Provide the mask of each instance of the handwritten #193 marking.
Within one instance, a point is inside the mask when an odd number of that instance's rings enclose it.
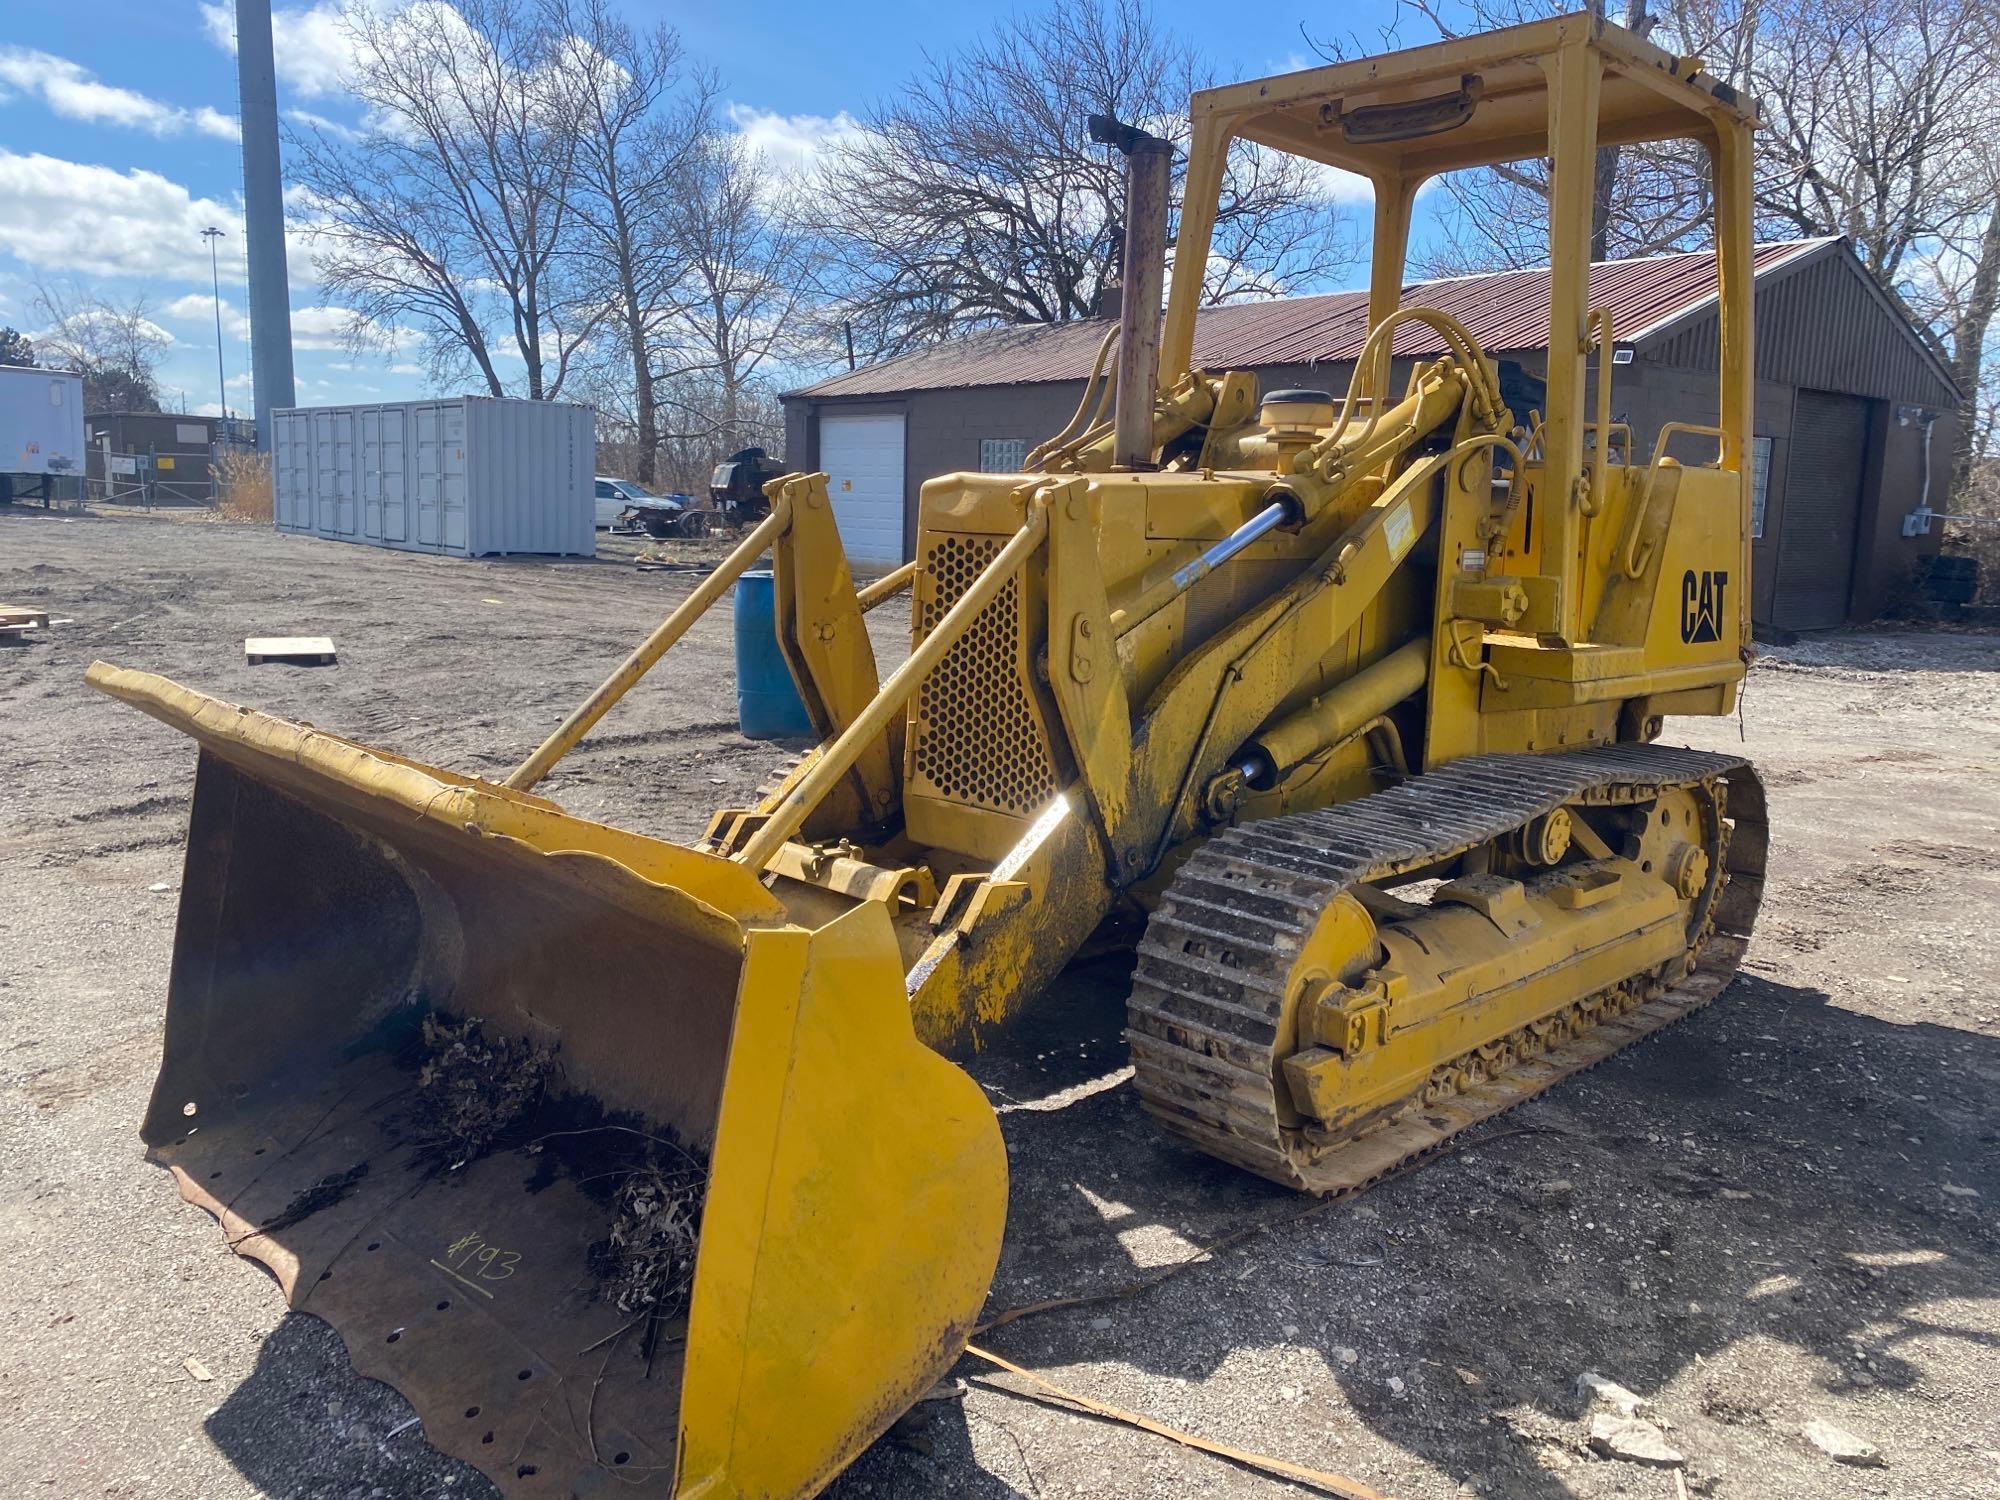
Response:
[[[479,1283],[503,1281],[513,1276],[521,1258],[521,1253],[489,1244],[480,1235],[470,1233],[461,1236],[446,1249],[443,1260],[432,1258],[430,1263],[491,1300],[493,1292]]]

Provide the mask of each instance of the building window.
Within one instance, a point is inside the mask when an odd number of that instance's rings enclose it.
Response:
[[[1017,473],[1025,467],[1027,444],[1025,439],[981,439],[979,467],[983,473]]]
[[[1753,484],[1751,534],[1753,539],[1761,539],[1764,535],[1769,482],[1774,439],[1768,436],[1753,437],[1752,449],[1753,465]]]

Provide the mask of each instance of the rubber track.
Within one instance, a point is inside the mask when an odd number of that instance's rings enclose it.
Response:
[[[1353,1192],[1454,1136],[1705,1005],[1734,977],[1760,904],[1768,838],[1764,788],[1741,757],[1647,745],[1620,745],[1555,755],[1496,755],[1467,758],[1345,806],[1265,820],[1223,831],[1190,857],[1168,886],[1139,947],[1126,1030],[1141,1102],[1169,1131],[1210,1154],[1289,1186],[1322,1193]],[[1294,1042],[1279,1035],[1287,978],[1300,947],[1332,898],[1356,884],[1394,877],[1477,848],[1568,802],[1623,804],[1646,800],[1666,789],[1719,780],[1726,786],[1724,880],[1691,973],[1641,1005],[1441,1102],[1407,1110],[1389,1123],[1334,1145],[1311,1145],[1280,1094],[1277,1067]]]

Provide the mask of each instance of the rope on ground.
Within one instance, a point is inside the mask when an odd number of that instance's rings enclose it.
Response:
[[[986,1350],[968,1344],[966,1352],[1028,1382],[1061,1401],[1108,1420],[1119,1422],[1235,1463],[1315,1487],[1345,1500],[1385,1500],[1377,1491],[1348,1478],[1211,1440],[1167,1425],[1149,1417],[1087,1398]],[[1006,1387],[994,1385],[988,1388],[1005,1391]]]
[[[1444,1155],[1484,1146],[1509,1137],[1531,1134],[1561,1134],[1549,1127],[1518,1126],[1474,1138],[1455,1137],[1437,1149],[1407,1161],[1360,1188],[1307,1202],[1302,1207],[1247,1225],[1179,1260],[1168,1264],[1140,1278],[1100,1292],[1060,1297],[1007,1308],[973,1328],[976,1337],[1018,1320],[1044,1313],[1126,1299],[1151,1289],[1253,1237],[1312,1216],[1351,1199],[1361,1191],[1390,1182]]]

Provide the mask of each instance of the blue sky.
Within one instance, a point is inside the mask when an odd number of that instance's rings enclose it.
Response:
[[[229,46],[231,0],[7,0],[0,39],[0,321],[32,330],[36,279],[104,287],[123,298],[144,292],[154,319],[174,340],[162,365],[170,402],[184,391],[187,410],[215,410],[217,399],[208,253],[198,231],[211,221],[229,233],[219,244],[230,409],[248,407],[234,61]],[[754,0],[697,6],[625,0],[622,7],[635,22],[667,21],[679,29],[689,53],[718,68],[735,120],[774,155],[796,149],[843,112],[859,112],[919,69],[925,51],[950,50],[984,32],[1012,7],[950,6],[931,0]],[[425,389],[420,371],[405,359],[353,355],[337,346],[337,319],[296,255],[292,266],[298,396],[302,404],[411,396]],[[1233,12],[1207,60],[1221,78],[1255,76],[1312,63],[1298,23],[1310,14],[1316,35],[1337,23],[1370,39],[1393,10],[1390,0],[1362,0],[1343,6],[1247,6]],[[351,121],[353,112],[337,88],[331,0],[277,0],[280,109]],[[1157,0],[1156,14],[1184,37],[1216,37],[1216,11],[1193,0]]]

